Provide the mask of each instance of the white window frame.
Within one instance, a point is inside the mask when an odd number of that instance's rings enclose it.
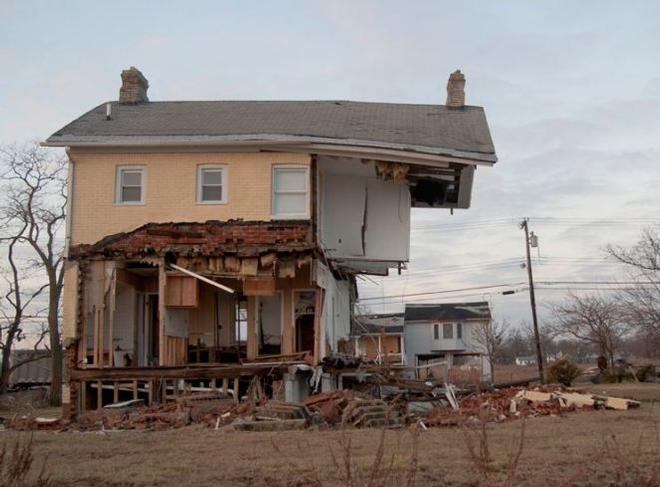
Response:
[[[454,338],[454,328],[453,324],[449,323],[444,323],[443,326],[443,331],[442,336],[443,340],[453,340]]]
[[[115,204],[124,206],[137,205],[144,205],[146,200],[146,190],[147,186],[146,182],[147,178],[147,170],[145,165],[118,165],[116,168],[115,193]],[[122,175],[124,171],[137,171],[141,172],[140,201],[122,201]]]
[[[199,204],[226,204],[228,195],[227,170],[227,164],[201,164],[197,166],[196,183],[196,202]],[[203,171],[208,169],[213,170],[219,170],[222,175],[222,180],[221,184],[222,198],[221,200],[208,200],[206,201],[202,199],[202,175]]]
[[[310,171],[309,166],[297,164],[277,164],[272,166],[271,181],[271,218],[279,220],[292,219],[310,219]],[[275,184],[275,175],[278,170],[301,171],[305,171],[305,184],[306,184],[304,192],[306,198],[305,213],[285,214],[275,214],[275,200],[277,194],[301,194],[303,191],[276,191]]]

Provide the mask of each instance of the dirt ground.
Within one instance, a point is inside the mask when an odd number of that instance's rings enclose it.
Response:
[[[375,458],[380,457],[389,475],[373,485],[407,485],[402,481],[414,470],[416,485],[486,485],[484,475],[468,452],[469,438],[478,450],[479,432],[454,427],[434,428],[414,435],[408,430],[313,430],[275,433],[227,432],[193,426],[175,430],[152,432],[34,433],[36,469],[46,462],[46,470],[55,485],[301,485],[348,485],[343,479],[345,458],[355,466],[353,477],[367,476]],[[539,417],[526,420],[523,447],[515,477],[515,485],[641,485],[653,469],[660,475],[660,405],[651,402],[660,399],[660,384],[616,384],[594,386],[594,393],[606,390],[619,395],[645,400],[640,409],[622,412],[610,411],[575,412],[555,417]],[[515,420],[504,423],[489,425],[486,431],[489,448],[493,458],[488,475],[501,482],[512,469],[508,465],[518,444],[523,421]],[[26,439],[26,433],[0,431],[0,441],[11,442],[18,438]],[[382,433],[384,437],[382,456],[377,453]],[[646,485],[658,485],[660,476]],[[412,454],[417,442],[417,458]]]

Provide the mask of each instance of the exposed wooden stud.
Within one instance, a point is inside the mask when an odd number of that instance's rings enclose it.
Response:
[[[108,299],[108,340],[109,354],[108,363],[110,367],[115,366],[114,359],[114,316],[116,300],[116,267],[113,266],[113,270],[110,283]]]
[[[322,331],[322,327],[321,320],[324,301],[325,290],[317,287],[315,299],[314,330],[314,349],[313,364],[318,365],[320,361],[320,339]]]
[[[158,266],[158,291],[159,295],[158,306],[159,330],[159,365],[163,366],[167,364],[166,357],[166,347],[164,330],[165,312],[166,279],[165,264],[164,259],[161,259]]]
[[[233,380],[234,401],[237,405],[240,401],[240,379],[241,378],[237,377]]]
[[[227,397],[229,384],[229,378],[225,377],[224,379],[223,377],[222,390],[223,397]]]
[[[97,410],[101,410],[103,406],[103,399],[102,401],[103,393],[103,388],[102,381],[98,380],[100,381],[97,381]]]
[[[113,403],[115,403],[119,402],[119,386],[118,382],[115,381],[113,384]]]
[[[148,389],[148,405],[152,405],[154,401],[154,395],[155,381],[151,380],[152,381],[148,381],[146,385]]]
[[[136,400],[138,399],[138,382],[139,381],[135,380],[133,382],[133,399]]]
[[[83,381],[81,381],[80,386],[80,400],[81,402],[80,409],[81,413],[86,411],[87,403],[87,382]]]
[[[104,327],[105,315],[105,261],[100,261],[98,281],[98,309],[97,307],[98,314],[98,339],[99,347],[98,354],[99,352],[98,365],[100,368],[104,367],[105,341],[105,331]]]

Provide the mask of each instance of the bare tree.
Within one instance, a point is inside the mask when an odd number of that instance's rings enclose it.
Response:
[[[65,163],[61,157],[56,157],[35,142],[22,147],[12,146],[0,148],[3,166],[4,194],[0,209],[0,241],[8,243],[13,250],[24,249],[30,253],[29,266],[21,273],[19,267],[10,265],[12,269],[14,290],[19,283],[44,277],[43,290],[47,292],[46,316],[51,356],[52,382],[50,399],[51,405],[58,405],[61,401],[62,363],[62,351],[59,314],[64,273],[63,237],[61,233],[65,218],[66,196]],[[25,316],[18,316],[22,321]]]
[[[614,355],[620,343],[628,328],[625,321],[622,317],[620,307],[616,301],[596,295],[580,296],[571,294],[564,302],[552,307],[555,320],[553,327],[555,334],[559,336],[568,336],[583,342],[595,344],[599,349],[601,354],[607,358],[612,367],[614,363]]]
[[[626,248],[609,246],[608,251],[611,256],[628,267],[630,280],[640,284],[621,291],[618,295],[624,317],[652,342],[656,351],[660,349],[660,225],[657,226],[643,230],[640,240],[634,247]]]
[[[35,316],[30,316],[31,309],[38,316],[42,310],[36,308],[40,296],[48,284],[43,284],[35,289],[26,289],[23,285],[23,273],[25,269],[21,267],[17,253],[20,247],[20,241],[27,227],[23,225],[15,235],[7,240],[7,252],[6,259],[8,267],[3,273],[6,288],[0,299],[0,349],[2,353],[2,358],[0,362],[0,393],[5,393],[8,387],[11,373],[21,365],[40,358],[45,355],[32,354],[28,358],[12,361],[12,353],[15,344],[27,338],[25,323]],[[33,340],[33,349],[38,350],[48,331],[46,327],[41,326]]]
[[[495,383],[495,365],[499,360],[504,339],[505,332],[508,326],[506,320],[501,321],[491,320],[487,325],[475,327],[473,336],[475,340],[485,353],[489,363],[491,371],[491,382]]]

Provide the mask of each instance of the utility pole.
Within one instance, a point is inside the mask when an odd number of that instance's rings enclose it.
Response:
[[[530,249],[530,238],[528,226],[528,219],[524,218],[520,225],[521,229],[523,229],[525,234],[526,261],[529,285],[530,301],[532,313],[533,326],[535,338],[537,361],[540,380],[542,384],[545,382],[543,361],[537,317],[535,295],[531,260]],[[534,239],[533,246],[536,247],[537,243],[536,237],[532,231],[532,236]]]

